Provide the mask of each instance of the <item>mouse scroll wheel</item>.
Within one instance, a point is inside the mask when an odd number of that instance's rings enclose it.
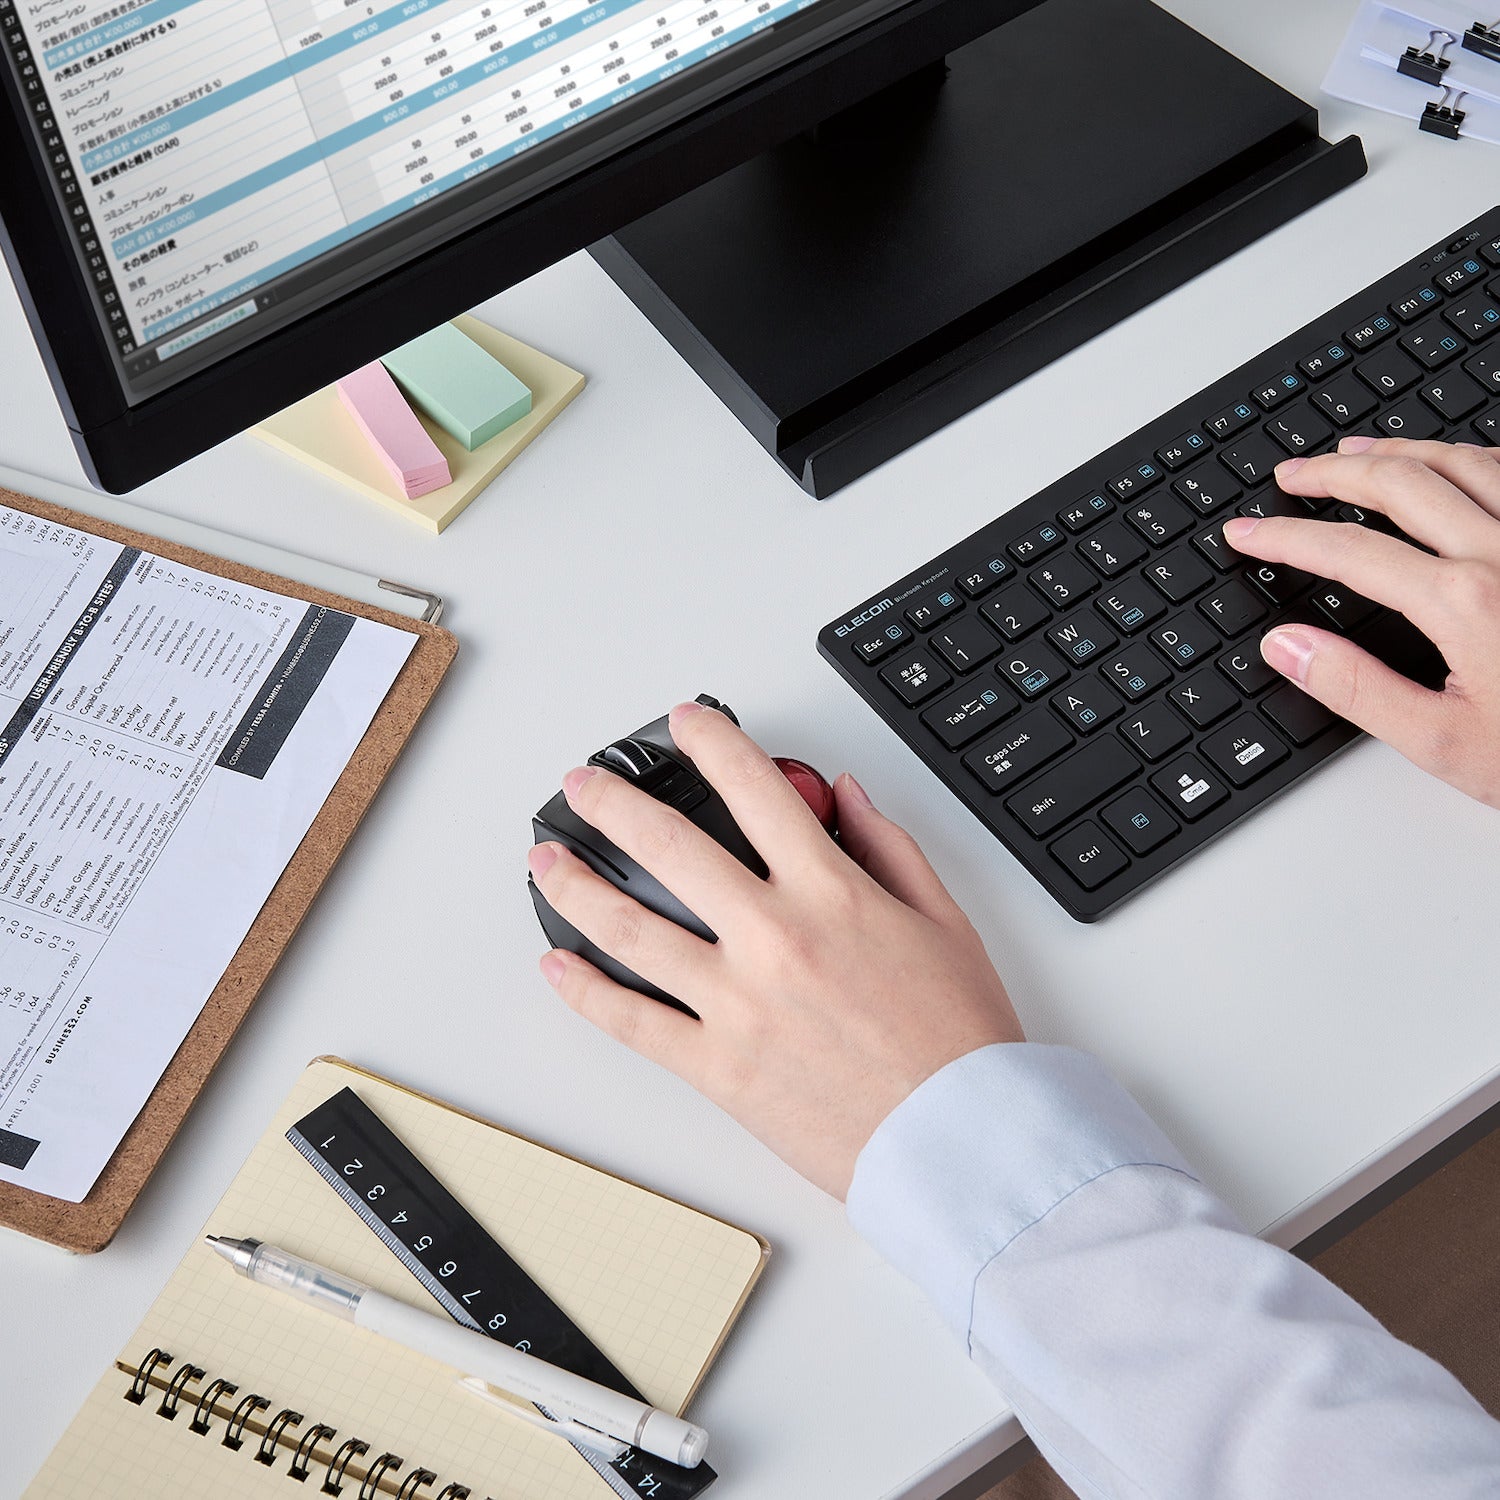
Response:
[[[638,778],[662,762],[666,757],[639,741],[627,739],[608,746],[601,754],[601,761],[627,777]]]

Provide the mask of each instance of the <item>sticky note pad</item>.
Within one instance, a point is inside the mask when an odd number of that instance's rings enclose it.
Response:
[[[385,355],[382,361],[403,391],[419,408],[471,451],[531,412],[531,390],[507,368],[451,324],[445,324]]]
[[[417,498],[452,482],[448,464],[422,425],[383,364],[375,360],[336,383],[340,400],[371,444],[376,455],[408,498]]]

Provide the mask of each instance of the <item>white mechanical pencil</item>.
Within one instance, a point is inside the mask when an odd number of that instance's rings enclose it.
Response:
[[[560,1417],[556,1429],[566,1436],[572,1424],[691,1469],[707,1455],[708,1434],[702,1428],[470,1330],[447,1318],[422,1311],[347,1277],[255,1240],[208,1235],[206,1241],[240,1273],[256,1283],[296,1296],[405,1347],[454,1367],[472,1390],[477,1382],[543,1406]]]

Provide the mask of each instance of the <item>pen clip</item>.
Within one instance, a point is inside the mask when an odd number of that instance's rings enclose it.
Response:
[[[513,1396],[479,1377],[465,1375],[457,1383],[460,1387],[480,1399],[547,1432],[565,1437],[568,1441],[600,1454],[612,1462],[628,1451],[629,1445],[572,1418],[552,1416],[546,1409]]]

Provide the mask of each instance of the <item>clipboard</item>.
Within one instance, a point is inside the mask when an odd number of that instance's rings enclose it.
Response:
[[[236,1033],[436,691],[459,649],[457,639],[445,628],[320,589],[1,488],[0,504],[152,553],[235,582],[273,591],[387,625],[417,636],[414,648],[334,787],[146,1103],[86,1197],[77,1204],[46,1196],[15,1184],[0,1182],[0,1225],[80,1253],[98,1252],[112,1240]]]

